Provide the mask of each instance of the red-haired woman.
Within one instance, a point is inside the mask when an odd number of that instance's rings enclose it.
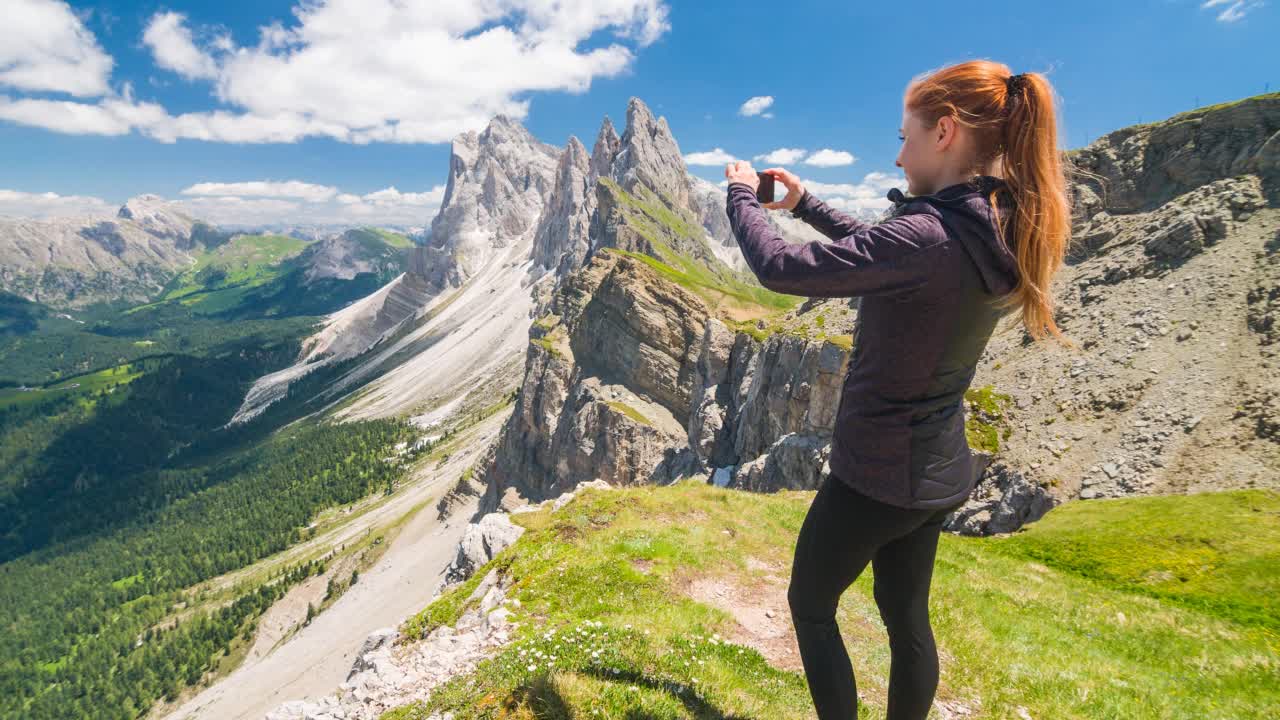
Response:
[[[1051,336],[1070,346],[1055,323],[1051,280],[1064,261],[1070,230],[1070,208],[1057,138],[1054,93],[1047,79],[1037,72],[1013,75],[1005,64],[979,60],[949,66],[914,77],[905,90],[898,166],[904,168],[908,189],[888,191],[894,207],[887,220],[871,225],[832,208],[807,192],[795,175],[779,167],[764,170],[788,189],[784,199],[761,206],[755,196],[759,178],[747,162],[735,162],[726,167],[728,218],[750,267],[766,289],[808,297],[860,297],[856,334],[834,426],[830,464],[797,537],[788,596],[803,665],[818,716],[823,720],[856,718],[856,684],[835,616],[839,597],[871,562],[875,600],[889,635],[891,658],[887,713],[888,720],[925,719],[939,680],[937,652],[929,621],[928,598],[936,547],[944,518],[966,501],[978,478],[964,432],[964,395],[997,321],[1015,307],[1032,340]],[[764,209],[787,209],[833,240],[789,244],[768,225]]]

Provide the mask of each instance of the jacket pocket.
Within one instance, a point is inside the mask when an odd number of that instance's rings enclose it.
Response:
[[[850,471],[855,476],[850,479],[860,486],[872,488],[875,496],[891,503],[903,503],[909,499],[909,476],[908,467],[911,434],[909,426],[889,423],[855,415],[847,415],[842,418],[839,437],[853,466]]]

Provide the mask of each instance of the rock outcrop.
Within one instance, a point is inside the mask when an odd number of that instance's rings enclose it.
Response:
[[[445,572],[444,585],[460,582],[471,576],[476,570],[518,539],[526,530],[522,527],[511,523],[509,514],[501,512],[486,514],[479,522],[469,524],[458,546],[455,558]]]
[[[581,265],[589,250],[589,227],[595,206],[594,195],[591,191],[595,179],[591,177],[590,157],[581,142],[575,136],[571,136],[558,162],[554,184],[549,200],[540,217],[534,241],[534,266],[563,274]]]
[[[1067,153],[1074,167],[1089,174],[1076,178],[1080,188],[1088,193],[1076,203],[1086,211],[1106,209],[1113,214],[1152,211],[1175,197],[1222,179],[1250,175],[1258,176],[1266,185],[1272,203],[1279,201],[1280,186],[1280,93],[1272,93],[1178,114],[1164,121],[1127,127],[1108,133],[1083,148]]]
[[[428,699],[434,689],[454,676],[470,672],[481,662],[510,640],[517,623],[509,621],[510,607],[519,607],[519,600],[507,597],[511,579],[495,569],[489,572],[465,601],[469,607],[453,625],[443,625],[432,630],[426,637],[407,644],[397,629],[385,628],[371,633],[358,652],[351,671],[336,693],[314,701],[296,700],[284,703],[266,715],[267,720],[375,720],[389,710]],[[426,720],[450,720],[452,714],[432,715]]]

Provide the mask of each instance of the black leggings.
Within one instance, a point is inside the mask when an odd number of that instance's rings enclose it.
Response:
[[[932,703],[939,677],[937,654],[928,616],[928,596],[938,539],[943,520],[959,505],[940,510],[907,509],[885,504],[863,495],[827,473],[810,507],[798,535],[788,593],[789,605],[809,689],[820,720],[850,720],[857,717],[856,680],[835,617],[839,598],[871,561],[874,578],[874,596],[889,637],[891,656],[887,720],[924,720]]]

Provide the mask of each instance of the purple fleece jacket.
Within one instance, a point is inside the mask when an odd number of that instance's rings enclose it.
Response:
[[[786,242],[772,227],[749,184],[734,182],[727,187],[727,215],[746,262],[766,289],[806,297],[859,297],[856,331],[832,434],[831,473],[861,493],[888,504],[908,508],[948,508],[965,502],[977,481],[977,469],[965,438],[963,397],[997,321],[1008,312],[995,309],[990,301],[1013,290],[1019,275],[1014,254],[998,239],[988,191],[1007,188],[1001,179],[984,175],[929,195],[907,196],[895,187],[887,195],[895,203],[888,219],[875,225],[832,208],[807,192],[792,212],[833,241]],[[1012,222],[1012,195],[1006,191],[997,195],[1002,220]]]

